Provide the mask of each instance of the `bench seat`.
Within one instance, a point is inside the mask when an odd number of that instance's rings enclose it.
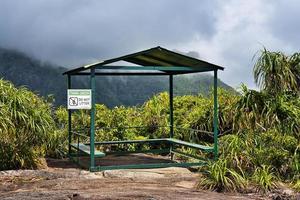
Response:
[[[192,148],[199,149],[206,151],[213,151],[213,147],[201,145],[199,144],[191,143],[176,139],[172,138],[166,138],[166,142],[167,140],[168,142],[176,144],[181,145]]]
[[[84,153],[90,155],[90,146],[86,145],[82,143],[76,144],[78,143],[72,143],[71,146],[76,149],[79,150]],[[94,152],[95,157],[104,157],[106,154],[100,151],[96,150]]]

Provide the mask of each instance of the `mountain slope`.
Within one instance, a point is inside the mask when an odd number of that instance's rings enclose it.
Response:
[[[44,63],[18,51],[0,48],[0,77],[4,79],[12,81],[17,86],[25,86],[43,96],[53,94],[55,99],[55,105],[66,105],[66,98],[67,82],[66,77],[61,74],[67,69],[65,68],[56,66],[48,63]],[[98,103],[103,103],[110,107],[121,105],[134,105],[141,104],[153,95],[160,92],[168,90],[168,77],[146,77],[130,76],[112,77],[108,76],[106,77],[100,77],[96,79],[97,94],[96,99]],[[206,95],[212,87],[213,79],[210,74],[199,74],[195,75],[185,75],[175,76],[174,81],[174,95],[195,94],[201,93]],[[89,80],[85,77],[72,77],[73,88],[89,88]],[[233,90],[231,87],[219,80],[219,86],[228,89]]]

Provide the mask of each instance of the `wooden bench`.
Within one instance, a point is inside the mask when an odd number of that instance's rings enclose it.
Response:
[[[82,143],[76,144],[78,143],[75,143],[71,144],[72,147],[86,154],[90,155],[90,146],[86,145]],[[100,151],[96,150],[94,152],[95,157],[104,157],[106,154]]]
[[[213,151],[213,147],[201,145],[199,144],[191,143],[187,142],[172,138],[166,138],[166,142],[167,141],[171,143],[181,145],[192,148],[199,149],[206,151]]]

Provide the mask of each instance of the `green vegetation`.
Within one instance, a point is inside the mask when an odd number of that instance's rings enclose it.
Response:
[[[274,188],[276,187],[276,183],[274,182],[276,178],[273,171],[272,173],[272,171],[270,166],[266,166],[264,165],[261,167],[257,167],[254,172],[252,177],[254,182],[257,186],[256,186],[258,191],[262,191],[264,192],[269,191]]]
[[[36,167],[39,163],[39,158],[45,155],[46,146],[49,134],[55,127],[54,122],[52,118],[49,104],[25,88],[15,88],[9,81],[0,80],[0,139],[0,170],[16,168],[29,168]]]
[[[235,105],[235,112],[231,126],[232,130],[229,134],[220,138],[221,153],[219,163],[223,163],[222,169],[228,169],[235,171],[255,185],[257,191],[266,192],[275,188],[277,181],[290,182],[294,182],[294,188],[297,189],[299,184],[299,161],[300,155],[298,150],[300,142],[299,132],[300,118],[299,80],[300,72],[300,54],[296,53],[291,56],[287,56],[280,52],[271,52],[264,49],[257,61],[254,68],[254,74],[255,80],[262,90],[260,91],[249,90],[246,86],[242,85],[241,95]],[[237,181],[235,187],[228,181],[223,181],[229,178],[232,182],[234,177],[229,172],[218,174],[223,177],[216,178],[215,175],[221,169],[213,167],[217,163],[214,163],[208,166],[208,175],[199,183],[213,182],[209,188],[216,190],[236,190],[238,186],[244,186]]]
[[[286,182],[299,192],[300,164],[300,100],[299,96],[300,76],[300,53],[289,56],[280,53],[263,50],[254,68],[255,79],[262,91],[251,90],[242,84],[240,94],[219,88],[219,135],[220,150],[219,160],[199,168],[202,175],[199,181],[199,187],[218,191],[247,191],[250,187],[259,192],[265,193],[276,188],[279,182]],[[1,81],[1,125],[0,156],[3,169],[35,167],[39,156],[63,157],[66,153],[67,129],[67,110],[63,107],[53,108],[44,100],[23,88],[14,88],[9,82]],[[152,97],[142,105],[129,107],[120,106],[109,108],[102,104],[96,104],[96,126],[103,129],[96,129],[96,140],[100,141],[107,140],[142,139],[168,137],[169,111],[168,93],[164,92]],[[197,132],[179,128],[189,128],[207,131],[213,131],[213,103],[212,94],[207,95],[195,95],[175,96],[174,101],[175,138],[202,144],[212,144],[212,136],[206,132]],[[89,134],[87,129],[89,125],[89,115],[87,111],[75,111],[73,117],[74,125],[73,129],[82,130],[81,134]],[[194,151],[193,153],[208,159],[212,156]],[[118,147],[133,149],[137,147],[133,145]],[[114,127],[106,130],[105,127]],[[152,148],[148,146],[144,148]]]
[[[211,162],[204,168],[208,171],[204,178],[201,178],[198,186],[203,189],[207,189],[219,191],[230,191],[235,190],[242,191],[246,188],[247,184],[247,181],[242,173],[242,170],[240,170],[241,174],[229,168],[228,167],[227,160],[225,159],[221,159],[215,162]]]

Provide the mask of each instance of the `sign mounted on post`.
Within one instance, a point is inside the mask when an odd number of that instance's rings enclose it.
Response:
[[[91,109],[91,90],[89,89],[68,89],[67,99],[68,101],[68,109]]]

